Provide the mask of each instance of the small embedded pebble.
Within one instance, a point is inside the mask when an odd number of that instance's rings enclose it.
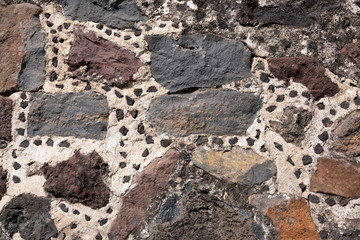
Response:
[[[20,143],[20,147],[25,148],[27,148],[29,145],[29,141],[27,140],[25,140]]]
[[[268,107],[267,106],[266,111],[270,112],[273,112],[276,108],[276,106],[274,105],[272,105]]]
[[[16,183],[20,183],[20,178],[18,176],[14,175],[13,178],[13,182]]]
[[[64,85],[62,84],[56,84],[55,86],[58,88],[63,89],[64,87]]]
[[[171,140],[167,139],[163,139],[160,141],[160,145],[163,147],[167,147],[173,142]]]
[[[119,166],[121,167],[119,168],[123,168],[122,169],[126,167],[127,163],[126,165],[126,162],[120,162]]]
[[[140,97],[143,91],[142,89],[134,89],[134,94],[135,96]]]
[[[340,107],[344,109],[348,109],[350,105],[347,101],[343,101],[340,105]]]
[[[261,133],[260,129],[256,129],[256,134],[255,138],[258,139],[259,139],[259,138],[261,134]]]
[[[330,109],[330,114],[332,115],[336,115],[336,110],[334,109]]]
[[[237,143],[238,142],[238,138],[234,137],[235,138],[230,138],[229,140],[229,144],[233,145]]]
[[[108,219],[102,219],[98,221],[100,225],[101,226],[105,225],[108,221]]]
[[[154,86],[150,86],[147,90],[147,92],[157,92],[157,88]]]
[[[322,122],[325,127],[329,127],[332,126],[333,122],[328,118],[324,118],[322,121]]]
[[[306,185],[305,185],[302,183],[300,183],[299,186],[302,192],[304,192],[306,189]]]
[[[77,224],[76,223],[72,223],[70,226],[71,229],[73,229],[77,228]]]
[[[16,149],[12,151],[12,158],[17,158],[16,151]]]
[[[142,164],[133,164],[133,168],[136,170],[139,170],[141,165]]]
[[[320,215],[318,215],[318,219],[319,223],[324,223],[325,221],[325,220],[324,216]]]
[[[213,137],[215,138],[212,138],[212,142],[213,144],[222,145],[223,144],[223,140],[217,137]]]
[[[128,157],[127,156],[127,153],[125,152],[120,152],[120,155],[124,158]]]
[[[319,197],[315,195],[311,194],[308,195],[308,200],[312,203],[318,204],[320,201]]]
[[[113,212],[112,208],[108,208],[106,212],[109,214],[111,214]]]
[[[102,87],[102,88],[105,92],[109,92],[111,90],[110,87],[105,85],[105,86]]]
[[[116,111],[116,115],[117,121],[123,120],[124,118],[124,113],[122,109],[117,109]]]
[[[114,91],[116,96],[119,98],[123,98],[124,97],[121,93],[116,90]]]
[[[319,139],[324,142],[327,140],[328,140],[329,136],[328,132],[326,131],[325,131],[319,135],[318,136]]]
[[[154,144],[154,141],[152,137],[151,136],[147,136],[146,139],[146,143],[149,144]]]
[[[44,13],[44,15],[48,20],[50,18],[51,14],[49,13]]]
[[[59,50],[59,49],[55,47],[53,47],[52,50],[55,55],[57,55]]]
[[[253,146],[255,142],[255,140],[251,138],[248,138],[246,139],[248,146]]]
[[[135,102],[136,101],[132,98],[128,96],[126,96],[126,100],[128,105],[131,106],[133,106]]]
[[[282,145],[276,142],[274,142],[274,146],[280,151],[281,151],[282,153],[283,149]]]
[[[323,148],[320,144],[316,144],[314,148],[314,152],[317,154],[321,154],[324,150]]]
[[[266,145],[262,145],[260,149],[261,152],[266,152],[267,150],[265,146]]]
[[[34,143],[36,146],[40,146],[42,143],[42,141],[40,140],[35,140]]]
[[[64,203],[62,203],[58,205],[60,209],[64,212],[68,212],[69,209],[68,208]]]
[[[24,100],[28,97],[27,96],[25,92],[23,92],[20,94],[20,98]]]
[[[123,184],[124,183],[130,182],[131,178],[130,176],[124,176],[123,180]]]
[[[268,83],[270,80],[268,75],[264,73],[261,73],[260,78],[261,81],[265,83]]]
[[[25,132],[25,129],[21,128],[17,129],[16,128],[17,133],[22,136],[24,136]]]
[[[145,128],[143,124],[141,123],[140,123],[137,128],[138,133],[140,134],[144,134],[145,132]]]
[[[125,35],[124,38],[124,40],[130,40],[131,38],[131,36],[127,35]]]
[[[54,71],[52,71],[50,75],[50,81],[54,81],[58,79],[57,73]]]
[[[319,110],[324,110],[325,109],[325,105],[322,103],[318,103],[317,106]]]
[[[121,147],[124,147],[125,145],[124,141],[121,140],[119,144],[120,144]]]
[[[302,173],[300,169],[297,169],[294,173],[297,179],[299,179],[301,175],[301,173]]]
[[[87,215],[85,215],[85,219],[86,221],[90,221],[92,219]]]
[[[95,236],[95,240],[102,240],[103,239],[100,233],[99,233]]]
[[[360,105],[360,98],[359,97],[355,97],[354,100],[355,105],[358,105],[356,106]]]
[[[278,95],[276,101],[279,102],[283,102],[285,98],[284,95]]]
[[[97,29],[102,30],[104,26],[101,24],[97,24],[96,27]]]
[[[63,147],[68,148],[70,147],[70,143],[68,143],[65,139],[63,142],[62,140],[59,144],[59,147]]]
[[[19,121],[21,122],[25,122],[26,120],[24,111],[23,113],[22,111],[19,115]]]
[[[142,30],[135,30],[134,35],[136,36],[140,36],[142,32],[140,31]]]
[[[131,116],[135,119],[136,119],[138,115],[138,111],[136,110],[130,110],[129,112]]]
[[[133,43],[133,45],[135,48],[139,48],[141,46],[137,43]]]
[[[160,23],[159,28],[165,28],[166,26],[166,24],[161,24]]]
[[[326,230],[321,230],[319,233],[320,238],[323,239],[327,239],[328,238],[328,234]]]
[[[65,29],[67,29],[72,25],[69,23],[64,23],[63,25]]]
[[[59,66],[58,65],[58,59],[56,57],[52,59],[52,65],[55,67]]]
[[[311,164],[313,160],[311,156],[307,155],[304,155],[302,158],[303,165],[306,165],[304,166]]]
[[[265,68],[264,63],[260,61],[259,61],[257,65],[257,68],[260,70],[264,70]]]
[[[57,28],[60,33],[63,29],[63,26],[61,25],[60,24]]]
[[[270,93],[274,93],[275,91],[275,86],[274,85],[270,85],[268,88],[268,90]]]
[[[302,96],[305,98],[309,99],[311,96],[309,92],[302,92]]]
[[[52,27],[54,24],[52,22],[48,21],[46,21],[46,25],[49,27]]]
[[[122,126],[119,131],[123,136],[126,136],[129,131],[125,126]]]
[[[78,86],[79,84],[79,82],[77,81],[75,82],[73,82],[72,85],[74,86]]]
[[[288,162],[293,166],[295,166],[295,164],[291,158],[292,157],[288,156],[287,161]]]
[[[199,146],[208,142],[208,137],[204,136],[199,136],[196,141],[196,145]]]
[[[331,197],[329,197],[325,199],[325,202],[330,206],[334,206],[336,203],[336,201]]]
[[[48,146],[51,146],[52,147],[54,143],[55,142],[51,139],[48,139],[46,142],[47,147]]]
[[[112,33],[112,30],[108,29],[106,29],[105,32],[109,37]]]
[[[73,214],[75,215],[79,215],[81,213],[77,210],[73,210]]]
[[[85,90],[91,90],[91,86],[90,83],[87,83],[87,84],[84,89]]]
[[[290,90],[289,96],[293,98],[297,96],[297,91],[293,90],[291,92]]]

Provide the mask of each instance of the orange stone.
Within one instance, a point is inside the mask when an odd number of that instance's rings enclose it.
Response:
[[[304,199],[291,199],[291,200],[284,202],[279,205],[269,208],[266,215],[271,218],[275,226],[275,229],[279,232],[281,240],[312,240],[319,239],[316,230],[315,226],[312,220],[308,206]]]

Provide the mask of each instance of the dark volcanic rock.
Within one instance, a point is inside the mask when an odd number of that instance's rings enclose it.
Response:
[[[326,96],[333,96],[340,90],[337,84],[331,81],[331,79],[325,74],[325,70],[315,59],[308,57],[281,57],[279,58],[271,58],[268,60],[269,68],[273,75],[279,79],[284,80],[286,85],[289,85],[290,78],[293,78],[294,82],[299,82],[306,86],[315,99],[316,100]]]
[[[95,73],[102,76],[113,84],[120,85],[132,80],[132,76],[137,72],[140,67],[144,65],[139,59],[135,57],[135,54],[120,47],[119,45],[96,36],[95,32],[91,31],[86,33],[80,28],[75,29],[75,35],[70,52],[68,63],[73,74],[75,76],[81,79],[84,74],[78,69],[83,66],[87,66],[85,71],[87,75],[91,75]]]
[[[163,157],[154,160],[140,173],[136,175],[132,183],[135,186],[129,190],[123,198],[123,203],[119,212],[116,218],[112,223],[109,232],[109,239],[113,240],[117,239],[121,240],[126,239],[131,232],[145,217],[147,209],[150,205],[152,199],[163,191],[168,182],[169,177],[173,171],[176,164],[179,158],[179,152],[175,150],[171,149]]]
[[[226,39],[213,35],[191,35],[187,36],[180,36],[179,40],[175,40],[168,36],[151,36],[146,38],[151,52],[151,69],[155,80],[172,92],[190,88],[216,86],[235,81],[251,76],[251,54],[243,44],[235,41]]]
[[[104,183],[103,178],[109,173],[108,166],[103,160],[95,151],[88,155],[82,155],[79,150],[68,160],[60,163],[53,167],[51,166],[43,166],[42,171],[46,179],[44,185],[44,189],[48,192],[52,193],[56,198],[64,198],[73,203],[79,202],[94,209],[106,206],[109,200],[110,194],[110,188]]]
[[[7,232],[12,236],[16,233],[19,232],[22,238],[26,240],[49,240],[58,236],[58,232],[49,212],[50,210],[50,200],[46,198],[38,197],[34,195],[30,194],[23,194],[16,197],[9,202],[2,211],[0,217],[0,221]]]
[[[341,51],[342,53],[347,55],[354,60],[357,66],[360,67],[360,43],[358,42],[354,43],[350,43],[344,46]]]
[[[191,134],[196,134],[241,135],[245,134],[247,129],[252,123],[262,105],[261,99],[251,93],[243,93],[232,90],[207,90],[207,91],[188,94],[176,95],[166,95],[153,100],[147,113],[147,118],[159,133],[166,133],[175,136],[187,136]]]
[[[7,171],[3,169],[4,168],[0,166],[0,201],[6,192],[7,190]]]
[[[105,96],[95,94],[90,92],[78,93],[72,93],[53,95],[44,94],[39,92],[31,95],[31,104],[28,117],[28,135],[32,137],[39,135],[76,136],[74,137],[82,138],[103,139],[106,134],[107,129],[108,111],[108,104]]]
[[[110,0],[75,0],[77,1],[69,0],[54,0],[58,3],[63,7],[66,18],[67,17],[74,20],[85,21],[90,21],[103,24],[111,27],[120,28],[128,28],[133,27],[135,22],[145,20],[147,19],[139,10],[134,0],[122,0],[118,1]]]
[[[45,54],[44,47],[44,37],[41,31],[41,25],[38,17],[41,12],[41,8],[32,4],[16,4],[6,7],[0,7],[1,24],[0,25],[0,70],[0,93],[9,92],[17,90],[32,91],[37,90],[43,85],[44,79],[44,69],[45,63],[44,58]]]
[[[11,124],[12,118],[12,109],[13,111],[12,104],[12,100],[9,98],[1,97],[0,95],[0,140],[11,140],[12,138],[11,130],[12,126],[12,122]]]
[[[312,118],[312,113],[308,111],[301,108],[298,108],[294,106],[289,106],[284,109],[283,114],[279,121],[270,121],[270,124],[273,129],[283,137],[286,142],[299,144],[303,140],[305,136],[305,129],[307,125],[308,125]]]

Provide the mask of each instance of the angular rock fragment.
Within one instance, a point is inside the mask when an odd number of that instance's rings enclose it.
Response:
[[[109,201],[110,193],[110,189],[104,182],[104,178],[109,173],[108,166],[103,160],[95,151],[90,154],[86,155],[81,154],[79,150],[68,160],[60,163],[55,166],[50,166],[46,165],[42,167],[42,171],[46,180],[44,184],[44,189],[55,197],[58,198],[64,198],[69,201],[75,203],[79,202],[94,209],[106,206]]]
[[[93,74],[102,75],[108,82],[119,86],[132,80],[132,76],[137,72],[140,67],[144,65],[134,54],[114,43],[96,36],[95,32],[91,31],[85,33],[81,28],[77,28],[74,33],[75,35],[70,52],[68,63],[72,72],[75,77],[82,78],[84,74],[91,76]],[[85,73],[78,69],[84,66],[86,67]]]
[[[351,43],[347,44],[343,47],[341,51],[342,53],[347,55],[354,60],[357,66],[360,67],[360,43],[358,42],[354,42],[356,43]]]
[[[164,133],[175,136],[181,137],[193,134],[244,135],[247,129],[252,123],[255,118],[258,111],[262,106],[262,100],[251,93],[243,93],[232,90],[207,90],[207,91],[188,94],[176,95],[166,95],[153,100],[147,113],[147,118],[156,129],[159,134]]]
[[[188,36],[180,36],[179,40],[175,40],[169,36],[151,36],[146,38],[151,54],[151,70],[156,81],[172,92],[180,91],[184,89],[216,86],[235,81],[251,76],[251,54],[248,50],[242,43],[226,39],[213,35],[190,35]]]
[[[314,223],[312,220],[308,206],[305,200],[301,198],[302,199],[291,199],[280,204],[269,208],[266,215],[271,218],[275,226],[275,229],[280,233],[280,239],[296,239],[298,240],[319,239],[316,230]]]
[[[103,139],[107,133],[108,107],[106,96],[98,95],[89,92],[60,94],[54,95],[39,93],[33,93],[31,97],[31,104],[28,117],[28,135],[31,137],[40,135],[41,136],[47,135],[66,136],[72,136],[80,138]]]
[[[271,58],[268,60],[269,68],[273,75],[279,79],[285,81],[285,85],[289,85],[290,79],[292,78],[294,82],[298,82],[301,83],[307,87],[314,98],[317,100],[323,97],[329,96],[330,97],[335,95],[340,90],[337,84],[331,81],[331,80],[325,73],[325,68],[319,65],[318,61],[312,58],[308,57],[280,57],[278,58]]]
[[[333,138],[334,150],[341,152],[350,157],[356,157],[360,155],[360,111],[354,111],[348,115],[343,119],[342,119],[336,127],[333,133]]]
[[[44,79],[44,69],[45,63],[44,58],[45,54],[44,47],[44,37],[41,31],[41,25],[38,17],[41,12],[41,8],[35,5],[26,3],[24,4],[14,4],[7,7],[0,7],[0,14],[1,18],[0,31],[0,93],[11,92],[16,90],[33,91],[37,90],[43,85]]]
[[[7,171],[3,169],[4,168],[0,166],[0,201],[6,192],[7,190]]]
[[[108,236],[112,240],[118,239],[121,240],[126,239],[131,232],[145,217],[147,208],[150,207],[151,199],[162,192],[167,184],[170,176],[179,158],[180,153],[178,151],[171,149],[163,157],[154,160],[140,173],[136,175],[132,183],[135,186],[129,190],[123,198],[123,203],[117,217],[111,225]]]
[[[2,211],[0,216],[0,220],[5,230],[9,233],[11,237],[16,233],[19,232],[21,237],[26,240],[50,240],[58,236],[58,232],[49,212],[50,210],[50,200],[46,198],[40,197],[30,194],[21,194],[13,199],[6,205]]]
[[[233,182],[244,184],[250,186],[261,183],[276,174],[276,166],[271,162],[260,156],[251,150],[246,150],[239,147],[233,147],[231,151],[227,152],[217,151],[207,151],[206,149],[202,148],[197,149],[193,154],[192,160],[195,165],[220,179],[224,179]]]
[[[317,170],[311,178],[310,186],[310,190],[314,192],[320,192],[330,194],[338,195],[344,197],[360,197],[360,168],[344,160],[328,158],[321,158],[318,162]]]
[[[139,21],[147,20],[147,17],[142,14],[139,10],[134,0],[120,0],[122,1],[114,0],[90,0],[92,1],[84,0],[56,0],[64,9],[65,16],[73,20],[84,21],[90,21],[103,24],[112,27],[121,29],[125,28],[129,28],[133,27],[136,22]]]
[[[279,120],[281,121],[270,121],[270,124],[273,129],[283,137],[286,142],[299,144],[305,137],[305,129],[308,125],[312,118],[312,113],[302,108],[298,108],[294,106],[289,106],[284,109],[283,114]]]
[[[12,138],[12,131],[11,133],[12,127],[12,122],[11,124],[12,118],[12,109],[13,111],[12,105],[13,101],[9,98],[1,97],[0,95],[0,140],[11,140]]]

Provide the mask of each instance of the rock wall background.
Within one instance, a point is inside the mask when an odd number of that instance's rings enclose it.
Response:
[[[190,1],[168,0],[46,0],[42,1],[0,0],[0,231],[0,239],[149,239],[360,239],[360,168],[359,61],[359,26],[360,2],[353,0],[340,1],[332,0],[194,0]]]

